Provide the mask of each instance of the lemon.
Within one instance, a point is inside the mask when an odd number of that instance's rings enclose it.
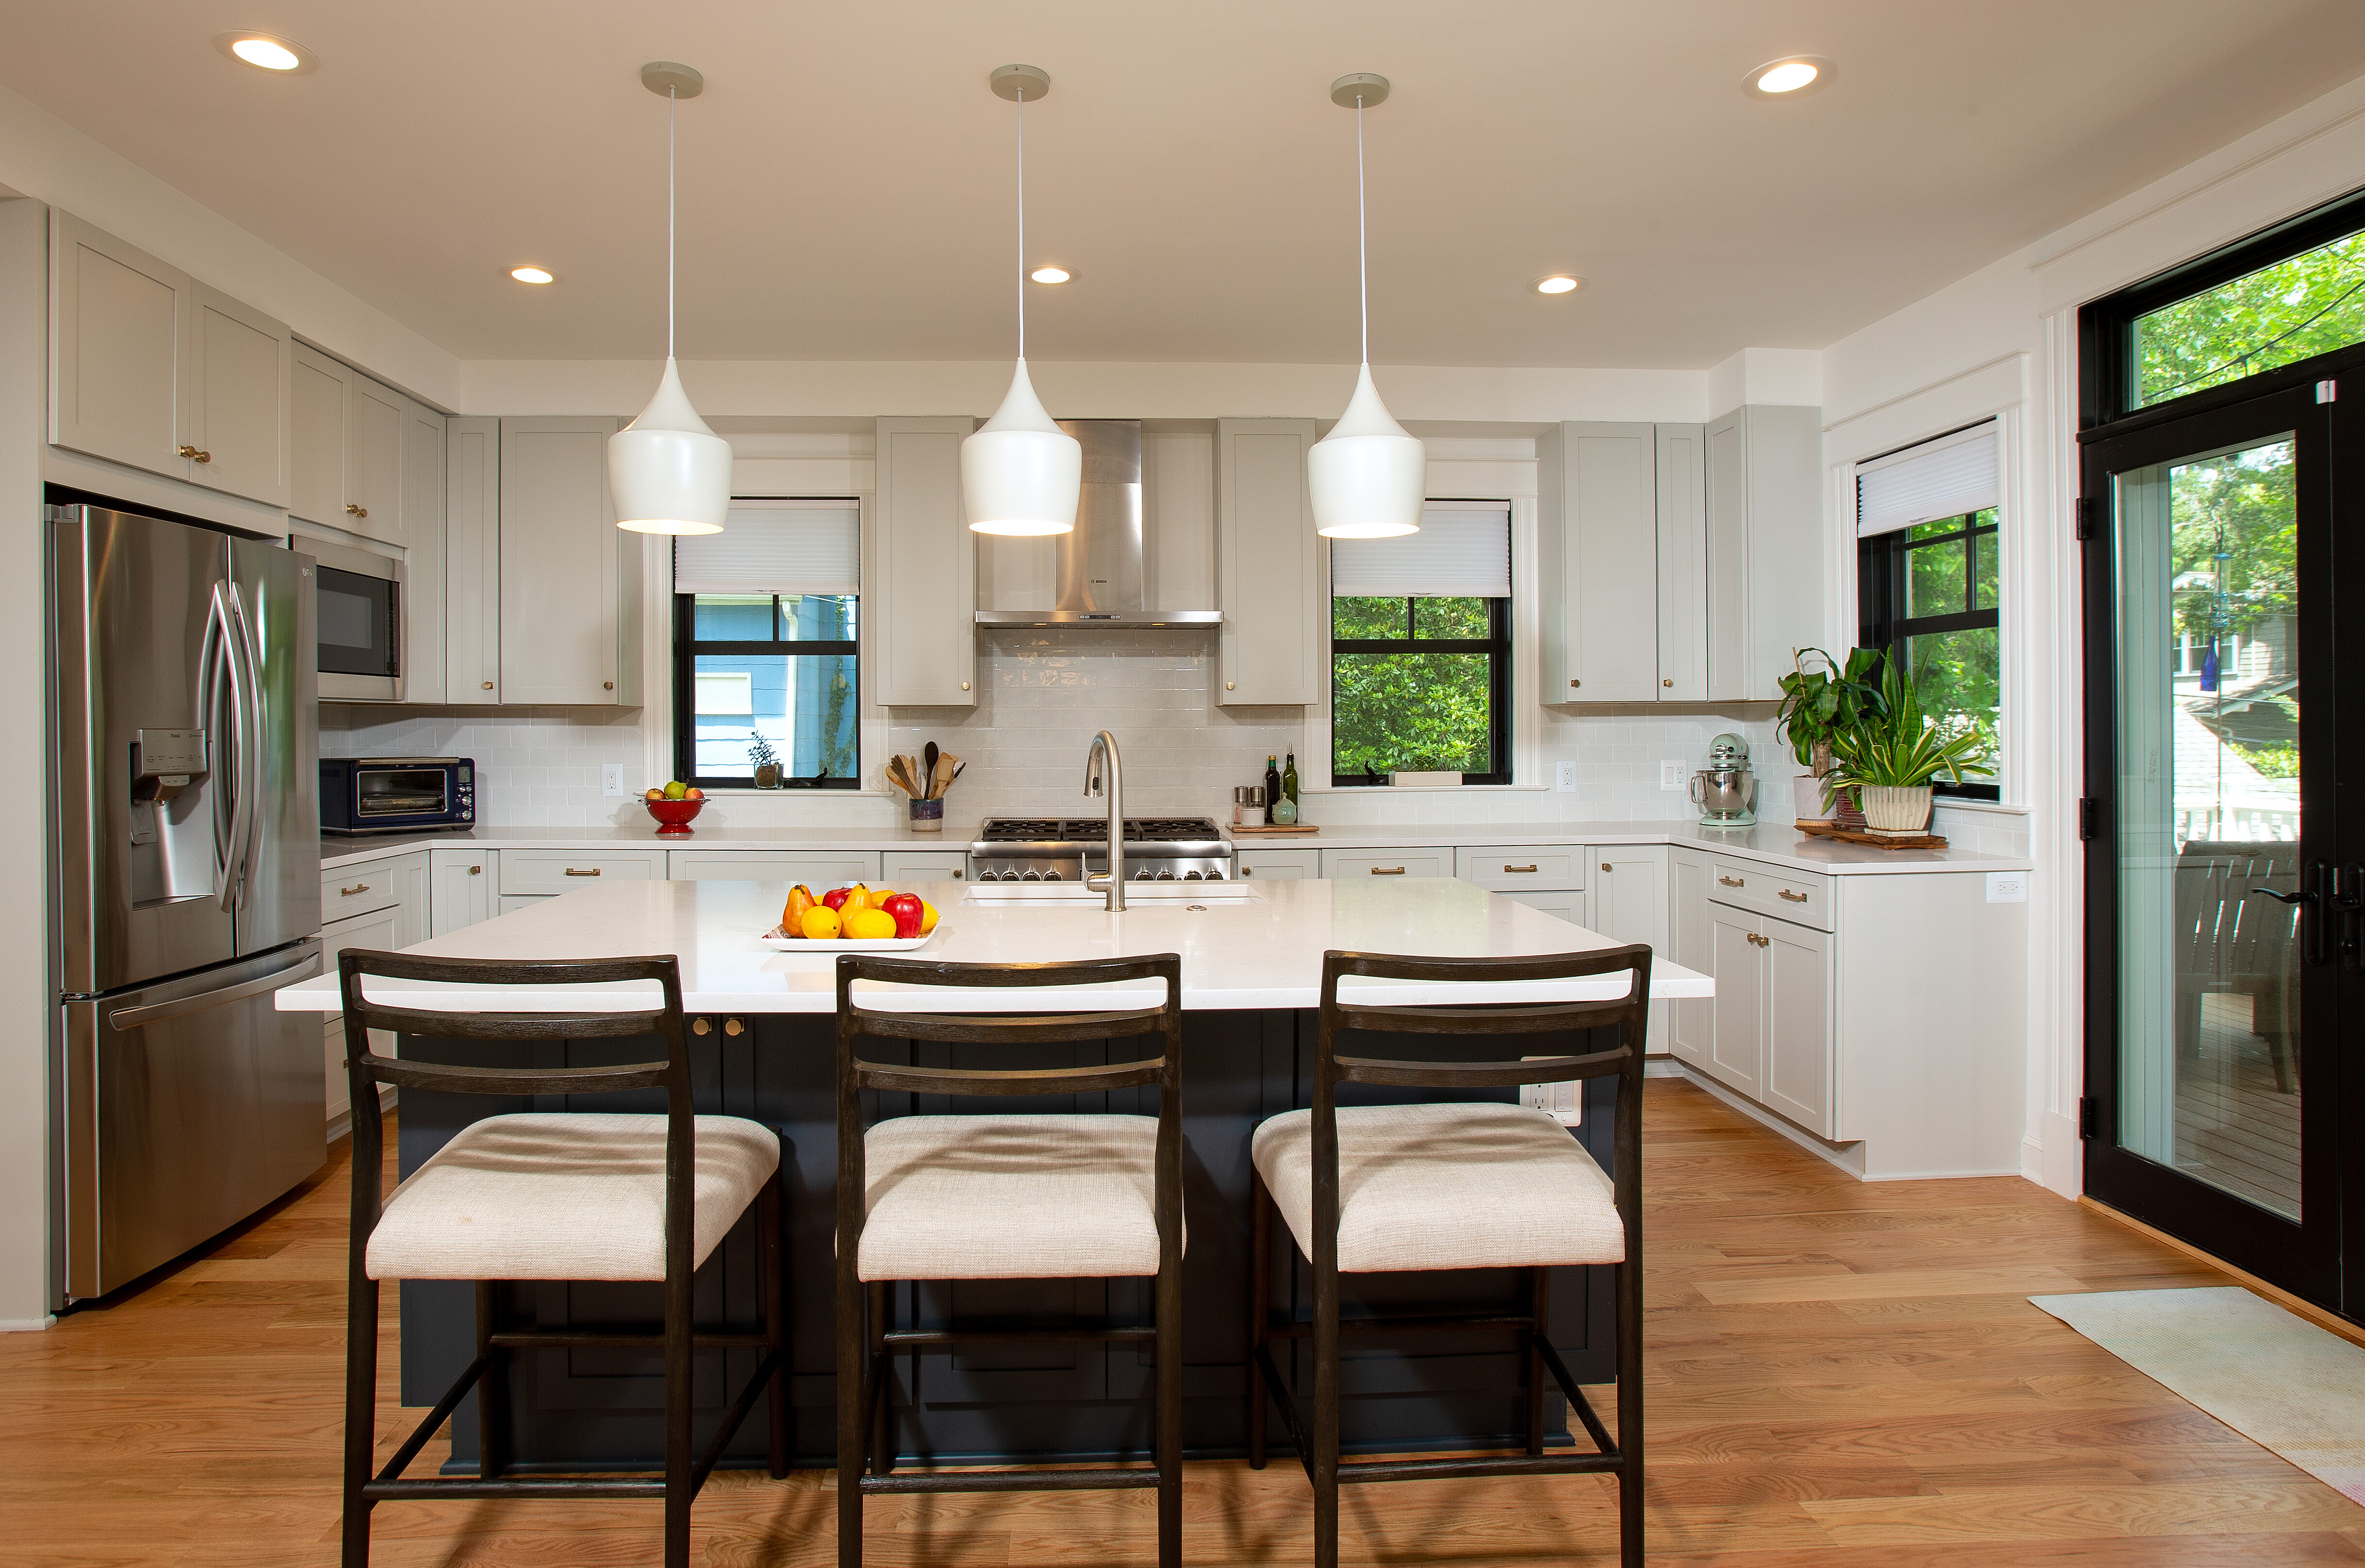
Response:
[[[850,939],[873,940],[893,938],[896,935],[896,922],[892,916],[880,910],[866,908],[854,913],[845,925],[845,935]]]
[[[801,924],[802,935],[807,938],[818,940],[837,939],[841,934],[841,922],[837,912],[827,907],[817,905],[804,913]]]
[[[922,899],[922,917],[919,928],[920,934],[925,935],[933,932],[938,921],[938,913],[933,904]]]

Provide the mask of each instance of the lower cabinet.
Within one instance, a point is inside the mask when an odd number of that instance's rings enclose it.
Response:
[[[1669,850],[1664,846],[1588,846],[1584,852],[1589,883],[1585,911],[1577,923],[1607,937],[1651,947],[1653,957],[1682,964],[1671,952],[1668,904]],[[1645,1054],[1661,1056],[1669,1050],[1669,1003],[1663,1001],[1650,1004]]]
[[[1236,871],[1240,878],[1265,880],[1318,879],[1321,875],[1320,852],[1313,849],[1250,848],[1238,846],[1236,841]]]
[[[1714,975],[1708,890],[1711,875],[1711,860],[1706,853],[1684,847],[1669,848],[1667,886],[1669,942],[1665,952],[1672,962],[1703,974]],[[1714,1002],[1712,999],[1689,999],[1666,1003],[1667,1049],[1679,1060],[1704,1070],[1709,1060]]]
[[[1717,986],[1705,1069],[1721,1081],[1821,1137],[1833,1131],[1832,938],[1829,934],[1721,903],[1709,905],[1711,969]]]
[[[1320,853],[1324,877],[1335,879],[1361,879],[1366,877],[1449,878],[1455,875],[1456,851],[1450,846],[1412,849],[1361,849],[1351,851],[1324,849]]]
[[[440,936],[491,918],[498,880],[498,851],[464,847],[447,847],[432,849],[431,935]]]
[[[426,940],[431,934],[431,851],[421,850],[324,874],[324,884],[333,879],[355,887],[369,882],[374,892],[382,888],[389,900],[371,911],[325,922],[321,929],[324,973],[335,976],[339,953],[349,947],[393,951]],[[323,1048],[326,1071],[326,1117],[332,1124],[349,1114],[351,1107],[344,1061],[346,1054],[341,1014],[325,1014]],[[376,1046],[383,1054],[394,1050],[394,1036],[381,1032]]]
[[[1580,926],[1586,924],[1586,896],[1580,891],[1552,892],[1548,891],[1509,891],[1501,895],[1512,901]]]
[[[880,881],[880,857],[874,851],[728,851],[677,850],[670,852],[666,875],[673,880],[742,880],[803,883],[817,891],[857,882],[871,883]]]
[[[908,883],[936,880],[966,880],[968,856],[964,851],[888,851],[881,855],[879,880],[890,887],[900,888]]]
[[[509,849],[499,857],[499,889],[502,895],[552,896],[618,880],[658,881],[667,879],[667,852],[662,849],[607,848],[593,850],[542,849]]]

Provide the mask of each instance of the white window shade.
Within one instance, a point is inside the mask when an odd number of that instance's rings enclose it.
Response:
[[[1861,538],[1996,507],[2001,496],[1998,423],[1991,420],[1857,465],[1857,532]]]
[[[734,499],[722,533],[678,537],[675,543],[675,592],[689,594],[858,594],[860,577],[860,531],[858,504],[848,500]]]
[[[1431,501],[1425,504],[1419,532],[1384,539],[1336,539],[1331,543],[1333,594],[1341,597],[1446,597],[1508,598],[1510,594],[1510,510],[1508,501]]]

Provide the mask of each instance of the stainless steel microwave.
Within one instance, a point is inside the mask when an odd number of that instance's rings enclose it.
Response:
[[[402,701],[406,695],[407,619],[406,572],[401,561],[298,532],[290,535],[291,548],[315,561],[318,696],[327,701]]]

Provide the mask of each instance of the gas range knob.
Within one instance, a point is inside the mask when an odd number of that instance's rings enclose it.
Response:
[[[1040,881],[1040,873],[1031,869],[1024,872],[1019,879],[1023,881]]]
[[[1149,868],[1143,867],[1136,871],[1133,879],[1138,880],[1150,880],[1153,875]]]
[[[1043,880],[1055,882],[1063,880],[1063,875],[1060,871],[1054,869],[1043,874]]]
[[[992,882],[1000,880],[1000,874],[994,870],[988,869],[979,872],[979,880]]]
[[[1159,870],[1155,879],[1160,881],[1171,881],[1175,879],[1174,874],[1171,868],[1166,868]]]
[[[1187,881],[1204,880],[1203,873],[1195,868],[1185,872],[1183,879]]]

